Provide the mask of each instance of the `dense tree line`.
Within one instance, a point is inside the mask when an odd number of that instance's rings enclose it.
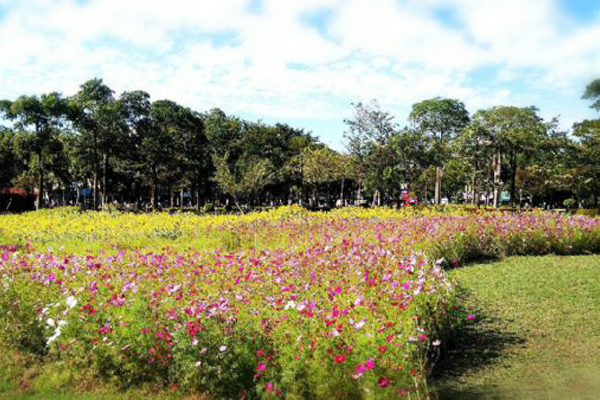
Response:
[[[10,126],[0,126],[0,187],[35,195],[36,208],[67,203],[98,209],[114,202],[132,207],[203,207],[208,204],[229,204],[241,210],[257,206],[301,201],[315,207],[324,203],[398,204],[404,190],[421,201],[483,203],[497,206],[503,198],[513,205],[598,206],[600,191],[600,119],[583,121],[574,125],[572,136],[559,130],[557,120],[543,121],[535,107],[496,106],[469,115],[463,103],[456,99],[436,98],[415,103],[408,117],[409,125],[401,128],[376,102],[354,104],[354,114],[346,121],[345,141],[347,152],[337,152],[320,143],[311,133],[282,124],[268,125],[261,122],[249,122],[216,109],[203,113],[192,110],[169,100],[154,100],[144,91],[124,92],[118,96],[99,78],[83,83],[75,95],[68,97],[53,93],[0,101],[0,115]],[[600,80],[595,80],[585,90],[584,97],[592,101],[592,107],[600,112]]]

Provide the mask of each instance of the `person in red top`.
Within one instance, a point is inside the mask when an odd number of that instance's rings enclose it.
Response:
[[[404,203],[404,207],[409,207],[410,203],[410,198],[408,194],[408,191],[404,190],[401,193],[401,197]]]

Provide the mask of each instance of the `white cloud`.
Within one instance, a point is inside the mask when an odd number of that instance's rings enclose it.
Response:
[[[404,118],[413,102],[439,95],[460,98],[472,110],[497,104],[522,101],[522,92],[540,90],[554,96],[558,103],[579,97],[584,85],[600,68],[600,19],[593,23],[577,24],[562,13],[557,0],[404,0],[263,0],[257,9],[251,11],[251,0],[196,1],[182,0],[163,2],[135,0],[92,0],[80,3],[73,0],[48,0],[14,1],[0,0],[4,12],[0,23],[0,97],[12,97],[24,93],[39,93],[55,90],[71,95],[86,80],[96,76],[102,77],[116,91],[146,89],[155,99],[170,98],[201,111],[217,106],[230,113],[260,115],[274,119],[342,120],[347,115],[348,103],[376,98]],[[487,80],[475,80],[471,75],[482,68],[490,70]],[[327,12],[319,27],[306,19]]]

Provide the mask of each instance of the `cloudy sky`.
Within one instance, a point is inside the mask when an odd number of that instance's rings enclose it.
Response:
[[[580,97],[587,83],[600,75],[600,0],[160,0],[0,0],[0,99],[56,91],[72,96],[84,81],[99,76],[116,92],[140,89],[148,91],[154,100],[168,98],[201,112],[217,106],[229,114],[270,123],[278,121],[309,130],[334,147],[340,149],[345,119],[352,115],[352,103],[375,99],[403,125],[413,103],[436,96],[459,98],[471,112],[494,105],[537,105],[545,118],[560,115],[563,128],[594,114]]]

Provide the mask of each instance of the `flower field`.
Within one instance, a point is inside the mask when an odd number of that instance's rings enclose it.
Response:
[[[210,216],[154,214],[80,213],[71,208],[0,217],[0,344],[37,355],[46,360],[67,360],[75,368],[90,370],[104,379],[117,381],[123,388],[148,383],[206,393],[212,398],[392,398],[425,395],[427,373],[453,326],[477,318],[456,301],[456,285],[447,278],[444,268],[475,260],[517,254],[565,254],[600,253],[600,219],[547,213],[518,214],[451,212],[342,209],[329,213],[310,213],[296,207],[242,216]],[[60,247],[71,240],[83,243],[74,253]],[[87,247],[97,252],[82,251]]]

